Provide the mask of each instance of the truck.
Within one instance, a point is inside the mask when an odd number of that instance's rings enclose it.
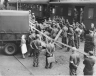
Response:
[[[21,37],[23,34],[26,35],[26,41],[28,36],[29,30],[29,11],[24,11],[10,10],[0,10],[0,46],[3,46],[4,48],[4,53],[7,55],[12,55],[16,54],[16,51],[17,53],[19,46],[20,48]]]

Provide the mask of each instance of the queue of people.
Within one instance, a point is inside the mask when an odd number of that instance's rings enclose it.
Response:
[[[55,38],[60,30],[62,29],[62,32],[60,36],[62,39],[62,43],[66,44],[73,47],[72,54],[70,57],[69,62],[70,75],[77,75],[77,69],[79,65],[80,61],[80,59],[79,55],[76,51],[78,48],[79,50],[80,42],[80,41],[84,41],[85,39],[85,43],[86,44],[86,41],[88,42],[85,38],[86,34],[86,28],[83,22],[79,23],[77,22],[73,22],[73,24],[70,24],[68,20],[69,19],[64,19],[63,17],[61,18],[57,16],[52,19],[49,18],[47,21],[45,18],[45,21],[41,23],[38,23],[35,19],[34,13],[32,13],[32,16],[30,15],[31,16],[29,20],[30,20],[29,24],[30,29],[30,33],[28,41],[29,41],[29,46],[30,50],[29,48],[30,55],[29,55],[30,57],[33,56],[33,67],[38,67],[39,63],[39,56],[42,49],[45,49],[46,53],[45,54],[46,58],[46,62],[45,67],[46,69],[51,68],[52,68],[52,63],[55,62],[54,57],[54,52],[56,47],[54,41],[49,39],[45,36],[44,36],[39,32],[41,32],[46,35],[53,39],[55,39]],[[91,59],[90,59],[93,54],[91,53],[90,55],[90,51],[93,51],[93,49],[87,49],[85,48],[84,51],[89,54],[89,56],[84,58],[84,62],[83,63],[85,66],[84,71],[84,75],[89,74],[87,75],[92,75],[93,73],[94,72],[90,73],[85,73],[88,72],[90,72],[85,70],[91,68],[93,68],[93,67],[95,63],[95,61]],[[25,38],[24,36],[24,40],[22,37],[21,42],[21,46],[22,44],[21,48],[23,48],[23,44],[26,44]],[[22,53],[23,58],[25,58],[24,54],[27,52]],[[37,29],[38,31],[35,30],[30,27],[33,27]],[[90,33],[91,32],[96,28],[93,29],[93,26],[91,31],[90,29]],[[71,48],[67,47],[67,51],[71,50],[69,49]],[[62,46],[63,49],[66,46]],[[22,51],[24,50],[26,49],[22,49]],[[87,38],[89,38],[88,35]],[[86,67],[89,66],[89,68]],[[92,48],[94,47],[89,47]],[[92,66],[91,64],[92,61]],[[89,34],[88,32],[87,34]],[[87,46],[85,45],[85,47]],[[92,70],[94,69],[90,69]],[[50,59],[52,60],[49,60]]]

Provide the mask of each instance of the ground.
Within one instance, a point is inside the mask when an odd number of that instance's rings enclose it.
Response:
[[[69,57],[71,53],[71,49],[69,52],[66,52],[66,48],[61,49],[57,47],[56,48],[55,55],[56,61],[57,62],[53,63],[53,65],[52,69],[45,69],[45,59],[44,52],[41,52],[40,54],[39,63],[39,67],[35,67],[31,66],[33,65],[33,59],[32,57],[28,57],[28,55],[26,55],[26,59],[23,59],[21,55],[22,54],[18,54],[14,56],[7,56],[1,53],[0,54],[0,76],[47,76],[45,75],[50,76],[50,75],[53,76],[60,75],[64,76],[65,75],[69,75]],[[83,62],[83,56],[84,55],[80,54],[80,58],[81,58],[80,64],[78,68],[78,75],[83,75],[83,70],[84,66],[82,62]],[[79,51],[83,51],[84,49],[84,42],[82,42],[80,46],[80,47]]]

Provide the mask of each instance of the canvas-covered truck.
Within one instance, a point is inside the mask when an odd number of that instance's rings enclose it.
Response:
[[[23,11],[9,10],[0,10],[0,46],[4,46],[4,50],[5,54],[10,55],[14,55],[17,51],[19,47],[20,49],[20,44],[21,40],[20,42],[22,34],[25,34],[27,36],[29,32],[28,29],[29,31],[29,11]]]

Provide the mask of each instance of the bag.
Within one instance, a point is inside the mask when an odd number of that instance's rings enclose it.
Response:
[[[54,55],[52,56],[47,58],[48,62],[48,63],[55,62],[55,58]]]

